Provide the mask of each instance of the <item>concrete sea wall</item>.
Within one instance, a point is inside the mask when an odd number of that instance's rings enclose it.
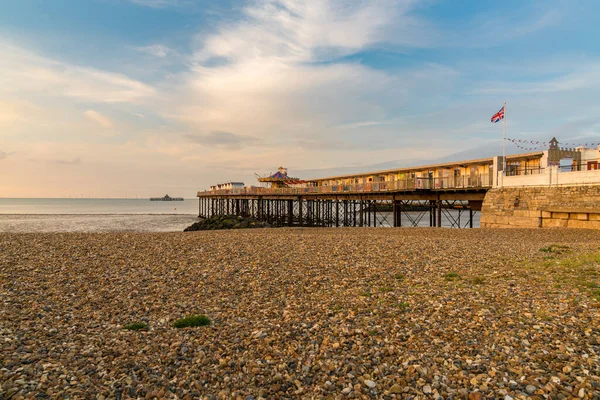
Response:
[[[481,228],[513,228],[538,227],[542,228],[557,227],[580,228],[600,229],[600,185],[591,185],[589,186],[531,187],[508,187],[491,189],[486,195],[482,206],[481,223]]]

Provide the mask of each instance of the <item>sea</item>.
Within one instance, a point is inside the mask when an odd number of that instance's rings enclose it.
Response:
[[[55,198],[0,198],[0,232],[24,233],[29,232],[180,232],[198,220],[198,199],[184,199],[184,201],[151,201],[147,199],[104,199],[82,198],[59,199]],[[429,227],[429,213],[411,212],[402,216],[402,226],[410,226],[415,222],[418,227]],[[442,227],[458,227],[458,210],[448,210],[442,219]],[[460,220],[460,228],[468,227],[468,213],[463,213]],[[382,227],[389,227],[392,218],[390,213],[380,222]],[[479,227],[479,212],[475,212],[473,226]]]
[[[198,220],[198,199],[184,199],[184,201],[151,201],[147,199],[95,199],[91,198],[63,199],[52,198],[48,199],[38,198],[0,198],[0,232],[160,232],[174,232],[181,231]]]

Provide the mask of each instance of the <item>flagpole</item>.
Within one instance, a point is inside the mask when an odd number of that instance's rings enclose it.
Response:
[[[503,140],[503,176],[506,176],[506,170],[507,166],[506,159],[506,153],[505,149],[506,139],[507,116],[506,115],[506,100],[504,103],[504,119]]]

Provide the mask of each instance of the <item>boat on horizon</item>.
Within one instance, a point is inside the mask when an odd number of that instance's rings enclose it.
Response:
[[[170,197],[167,193],[166,195],[162,197],[158,197],[150,198],[150,201],[184,201],[184,198],[182,197]]]

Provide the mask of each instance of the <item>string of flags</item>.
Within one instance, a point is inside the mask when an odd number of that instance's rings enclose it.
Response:
[[[524,139],[506,138],[507,141],[514,143],[515,146],[522,149],[527,150],[547,149],[549,145],[548,142],[542,141],[536,141]],[[571,148],[582,147],[594,148],[600,146],[600,142],[590,142],[582,143],[566,142],[562,143],[561,141],[560,147],[569,147]]]

